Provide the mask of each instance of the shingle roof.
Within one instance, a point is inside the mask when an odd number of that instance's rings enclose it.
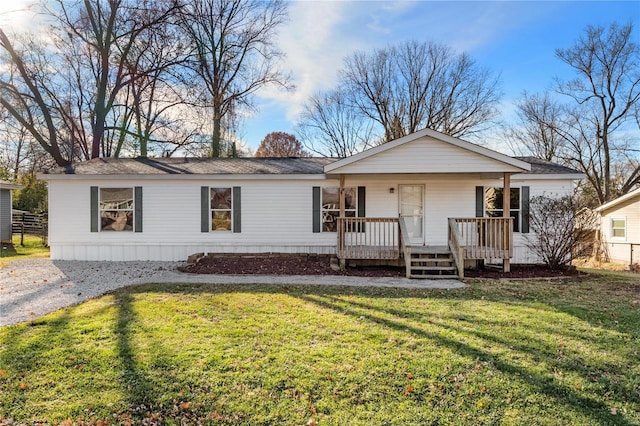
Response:
[[[562,165],[537,158],[528,156],[523,157],[513,157],[530,164],[531,164],[531,171],[522,173],[537,174],[582,174],[582,172]]]
[[[127,159],[101,158],[75,164],[66,168],[61,167],[45,172],[45,174],[107,175],[160,175],[183,174],[322,174],[325,165],[336,160],[332,158],[323,158],[318,157],[314,158],[160,158],[137,158]]]
[[[75,164],[65,168],[61,167],[44,172],[44,174],[107,175],[161,175],[184,174],[201,174],[205,175],[230,174],[323,174],[325,165],[335,162],[336,158],[317,157],[297,158],[290,158],[143,158],[101,158]],[[513,157],[531,164],[531,171],[522,173],[537,174],[578,174],[582,172],[560,165],[532,157]]]

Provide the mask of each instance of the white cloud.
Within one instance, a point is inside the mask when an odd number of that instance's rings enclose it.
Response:
[[[37,31],[37,27],[42,21],[42,16],[36,12],[39,2],[36,0],[13,0],[9,1],[5,0],[0,3],[0,26],[6,33],[28,31]]]
[[[316,91],[329,89],[335,85],[338,70],[342,63],[343,58],[354,49],[353,40],[339,39],[339,27],[347,17],[348,2],[297,1],[290,3],[289,12],[290,22],[282,28],[278,43],[287,56],[282,68],[291,72],[296,88],[295,92],[282,92],[274,88],[265,90],[260,93],[261,98],[273,100],[280,104],[286,104],[288,119],[293,118],[300,112],[305,101]]]

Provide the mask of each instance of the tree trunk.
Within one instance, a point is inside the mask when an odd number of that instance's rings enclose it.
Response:
[[[211,157],[215,158],[219,158],[221,155],[221,121],[222,119],[221,108],[218,104],[214,102],[213,130],[212,138],[211,143]]]

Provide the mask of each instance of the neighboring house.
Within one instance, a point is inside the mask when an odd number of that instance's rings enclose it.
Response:
[[[611,262],[622,263],[630,265],[640,263],[640,188],[637,189],[599,207],[595,211],[600,215],[600,237],[606,255]]]
[[[12,190],[22,189],[24,186],[0,180],[0,243],[3,246],[12,245]]]
[[[504,260],[508,270],[510,260],[518,263],[537,262],[524,246],[523,235],[528,233],[528,199],[536,194],[571,194],[576,180],[584,176],[573,170],[538,160],[513,158],[471,143],[430,130],[424,130],[343,159],[321,158],[252,158],[218,159],[184,158],[95,159],[66,169],[60,168],[38,176],[49,183],[49,241],[52,259],[105,260],[183,260],[193,253],[302,253],[335,254],[342,259],[389,259],[431,257],[435,259],[411,261],[411,275],[439,273],[440,258],[455,258],[456,264],[447,268],[461,272],[465,259]]]

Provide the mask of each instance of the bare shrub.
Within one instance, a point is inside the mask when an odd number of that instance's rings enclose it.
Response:
[[[551,268],[568,267],[573,259],[591,255],[595,243],[596,215],[581,205],[574,196],[569,195],[560,197],[553,197],[545,195],[530,198],[530,227],[532,232],[526,235],[526,246],[541,258],[544,263]]]

